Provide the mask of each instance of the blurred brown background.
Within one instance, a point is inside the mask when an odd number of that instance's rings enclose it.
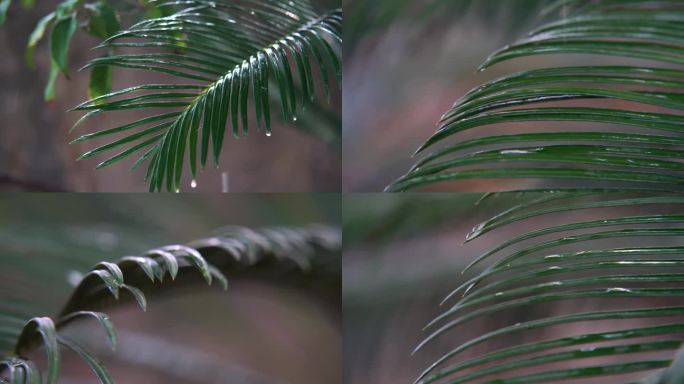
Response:
[[[69,51],[70,80],[58,79],[56,101],[47,105],[42,99],[49,68],[49,35],[41,42],[35,54],[36,70],[30,70],[24,60],[25,47],[30,34],[39,18],[54,10],[59,0],[38,1],[33,10],[25,10],[15,3],[10,9],[6,23],[0,30],[0,106],[0,191],[43,190],[89,192],[93,191],[116,192],[148,191],[144,178],[146,165],[131,173],[128,169],[136,159],[131,158],[101,170],[93,169],[104,157],[77,162],[76,158],[99,142],[68,145],[80,133],[114,127],[123,120],[114,113],[96,117],[72,134],[67,132],[82,114],[66,111],[87,99],[89,71],[76,72],[98,53],[90,50],[100,42],[81,31],[76,32]],[[198,186],[195,191],[222,192],[225,178],[230,192],[306,192],[310,191],[333,192],[340,190],[341,156],[338,139],[322,140],[284,123],[274,104],[273,111],[273,134],[270,138],[253,130],[248,137],[236,140],[227,134],[219,168],[209,167],[197,177]],[[147,71],[115,70],[113,90],[118,90],[128,86],[140,84],[158,76]],[[338,116],[341,110],[339,89],[333,88],[330,111]],[[182,191],[191,191],[189,169],[185,169]],[[321,7],[333,7],[336,1],[321,0],[314,2]]]

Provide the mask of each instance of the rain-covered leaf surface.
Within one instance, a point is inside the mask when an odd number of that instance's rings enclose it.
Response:
[[[484,70],[502,61],[552,54],[593,55],[588,65],[534,68],[502,77],[475,88],[462,97],[441,118],[438,129],[417,151],[420,157],[410,171],[387,188],[392,191],[403,191],[443,182],[472,179],[520,179],[543,180],[549,183],[564,183],[585,188],[626,188],[652,190],[680,190],[683,182],[681,157],[684,100],[682,96],[684,53],[681,47],[684,37],[681,28],[684,18],[684,4],[679,1],[635,1],[617,2],[608,0],[592,1],[558,1],[548,11],[552,14],[562,9],[564,14],[530,32],[528,36],[492,54],[479,70]],[[525,132],[529,125],[546,123],[541,132]],[[475,137],[461,138],[472,131],[477,133]]]

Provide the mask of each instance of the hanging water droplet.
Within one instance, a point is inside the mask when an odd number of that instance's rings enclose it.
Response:
[[[194,179],[192,179],[191,184],[190,184],[193,189],[197,187],[197,181]]]
[[[476,225],[466,237],[466,241],[470,241],[479,236],[483,233],[482,232],[485,228],[486,223],[481,223],[477,225]]]

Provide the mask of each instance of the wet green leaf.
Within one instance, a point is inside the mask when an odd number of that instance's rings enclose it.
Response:
[[[107,1],[101,0],[93,4],[85,6],[92,12],[89,21],[89,31],[92,35],[104,39],[108,38],[118,32],[121,28],[120,22],[116,13],[108,3]],[[91,95],[90,98],[94,98]]]
[[[88,97],[92,99],[105,95],[111,92],[112,84],[112,69],[108,66],[104,65],[102,66],[97,66],[92,69],[90,77],[90,81],[88,89]]]
[[[48,384],[58,384],[61,360],[55,325],[51,319],[46,317],[38,317],[32,319],[26,324],[16,345],[16,354],[22,356],[23,351],[34,341],[37,335],[41,338],[47,354],[48,367],[47,380]]]
[[[56,18],[56,14],[57,13],[53,12],[40,19],[30,36],[29,39],[26,51],[25,56],[26,61],[30,67],[34,68],[33,54],[37,45],[44,36],[46,31],[55,20]]]
[[[109,316],[103,313],[90,311],[77,311],[69,314],[59,319],[59,325],[62,326],[67,324],[75,320],[88,316],[95,318],[102,326],[105,330],[110,344],[113,350],[115,350],[117,342],[117,337],[115,328]]]
[[[551,54],[584,54],[605,57],[601,65],[561,66],[526,70],[499,78],[477,87],[464,95],[440,119],[438,130],[419,147],[417,155],[434,148],[433,152],[419,158],[410,171],[387,187],[387,191],[403,191],[444,182],[472,179],[535,179],[544,181],[542,189],[552,190],[553,186],[568,181],[585,189],[600,188],[622,189],[626,184],[643,189],[680,190],[683,183],[679,148],[684,142],[680,136],[684,122],[680,117],[684,99],[681,93],[684,70],[663,65],[684,63],[684,35],[681,31],[684,10],[674,1],[655,2],[630,1],[611,4],[610,0],[597,1],[591,6],[581,2],[560,0],[549,9],[565,9],[566,14],[539,27],[517,42],[505,47],[491,55],[480,69],[513,59]],[[481,128],[503,124],[515,134],[489,134]],[[544,122],[548,125],[542,133],[526,132],[525,123]],[[625,65],[625,58],[645,59],[658,64]],[[594,108],[594,102],[610,105],[606,108]],[[513,126],[523,127],[522,133]],[[607,124],[620,126],[617,130]],[[562,126],[557,122],[570,122]],[[469,139],[462,138],[468,132]]]
[[[51,40],[51,56],[53,61],[64,75],[68,76],[67,60],[69,44],[77,26],[76,14],[71,16],[57,21],[52,30],[50,38]]]
[[[225,0],[209,3],[203,0],[192,0],[183,6],[194,6],[193,12],[159,13],[159,17],[141,22],[108,38],[99,48],[118,52],[92,61],[84,68],[115,67],[156,72],[202,84],[185,92],[171,93],[148,87],[136,87],[99,96],[79,105],[76,109],[100,112],[163,109],[174,115],[162,120],[154,128],[140,123],[148,118],[79,137],[76,141],[85,141],[95,137],[140,126],[141,130],[125,138],[102,145],[85,153],[80,160],[123,147],[119,152],[99,164],[102,168],[137,153],[141,154],[133,169],[148,161],[147,179],[151,190],[178,191],[187,150],[192,174],[196,175],[198,155],[200,167],[204,168],[211,152],[213,163],[218,164],[223,148],[226,126],[230,124],[234,136],[247,135],[249,128],[249,103],[254,103],[256,126],[264,122],[267,136],[271,134],[270,101],[279,99],[285,120],[294,121],[299,110],[314,100],[315,86],[312,63],[322,67],[327,58],[339,74],[339,58],[330,44],[341,45],[341,8],[318,15],[307,1],[301,0],[284,3],[278,0],[272,0],[241,6],[256,12],[235,11],[240,8]],[[98,92],[91,92],[91,96],[101,93],[102,86],[93,86]],[[326,77],[324,86],[327,93],[330,86]],[[270,80],[276,85],[276,89],[269,89]],[[298,106],[296,99],[299,95],[302,101]],[[101,25],[92,30],[103,30]],[[104,84],[102,80],[92,84]]]

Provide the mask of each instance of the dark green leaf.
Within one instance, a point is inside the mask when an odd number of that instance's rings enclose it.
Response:
[[[54,26],[51,33],[51,56],[53,61],[66,77],[68,74],[67,61],[69,44],[77,26],[77,22],[76,15],[71,15],[70,17],[59,20]]]
[[[46,349],[48,365],[47,384],[58,384],[61,357],[57,340],[57,334],[54,323],[50,318],[44,317],[38,317],[30,320],[25,326],[17,343],[15,353],[22,357],[24,350],[32,344],[37,334],[40,336]]]
[[[104,65],[100,66],[97,66],[92,69],[91,74],[90,81],[88,89],[88,97],[92,99],[105,95],[111,92],[112,84],[112,71],[111,67]]]
[[[45,32],[49,26],[53,23],[56,18],[56,14],[57,13],[53,12],[40,19],[32,33],[29,38],[25,56],[27,62],[30,67],[34,67],[33,54],[37,45],[44,36]]]
[[[87,7],[92,13],[89,20],[89,30],[92,35],[104,39],[108,38],[118,32],[121,28],[121,26],[117,16],[114,10],[105,0],[101,0]],[[94,98],[91,95],[90,98]]]
[[[226,125],[230,122],[235,137],[247,134],[249,129],[248,117],[251,87],[257,127],[263,121],[270,136],[270,100],[277,97],[269,93],[269,80],[275,83],[285,119],[296,120],[298,92],[306,103],[311,103],[315,94],[312,62],[324,66],[321,46],[338,72],[338,56],[326,39],[341,44],[341,9],[336,9],[324,14],[316,14],[306,1],[294,1],[285,5],[278,0],[238,5],[225,1],[190,0],[181,6],[194,12],[182,11],[143,21],[108,38],[100,47],[108,50],[125,48],[133,53],[112,55],[93,60],[87,67],[109,66],[151,71],[188,79],[202,84],[186,93],[163,93],[151,87],[136,87],[100,96],[80,105],[75,109],[102,112],[157,108],[164,108],[174,111],[175,116],[162,125],[145,129],[128,137],[87,152],[82,159],[128,144],[128,148],[102,162],[102,166],[112,164],[136,152],[145,151],[132,168],[136,168],[145,161],[149,161],[147,176],[151,191],[161,190],[178,191],[182,174],[185,151],[189,151],[191,172],[195,176],[198,155],[202,169],[206,164],[212,144],[214,164],[218,164],[224,141]],[[148,139],[133,145],[133,141],[153,133],[160,135],[154,140]],[[100,131],[76,139],[82,141],[105,134]],[[130,128],[145,125],[135,122],[121,126]],[[299,85],[292,73],[294,67],[299,74]],[[145,95],[131,96],[136,91],[147,91]],[[317,60],[310,58],[311,51]],[[108,129],[107,134],[117,129]],[[326,77],[325,88],[329,88]]]

